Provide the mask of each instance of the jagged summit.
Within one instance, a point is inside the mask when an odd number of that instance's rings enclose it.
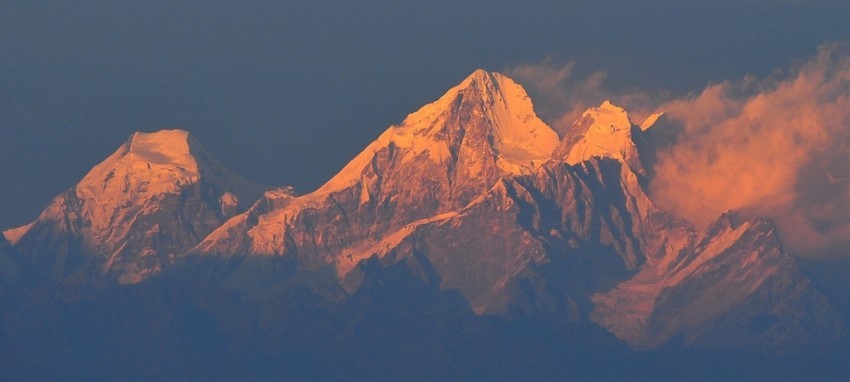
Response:
[[[531,100],[522,86],[502,74],[478,69],[457,86],[451,89],[437,101],[424,107],[411,115],[397,128],[422,128],[424,122],[430,122],[428,116],[434,117],[435,112],[444,113],[452,109],[452,105],[459,103],[467,107],[481,105],[484,116],[490,124],[495,145],[504,160],[521,165],[546,159],[556,147],[559,140],[557,133],[537,117]]]
[[[195,182],[200,174],[199,164],[193,153],[195,148],[190,146],[189,132],[179,130],[163,130],[158,132],[148,133],[137,132],[131,135],[125,143],[113,154],[92,169],[81,181],[77,187],[84,197],[98,198],[103,197],[109,199],[129,194],[151,194],[176,190],[180,184]]]
[[[321,218],[326,220],[327,235],[294,238],[294,242],[311,244],[300,249],[301,255],[310,252],[320,256],[339,256],[338,235],[349,241],[375,236],[370,224],[375,224],[388,231],[398,229],[417,220],[461,208],[492,186],[501,177],[530,173],[549,160],[559,141],[557,134],[536,116],[530,99],[522,87],[505,75],[477,70],[438,99],[406,117],[402,123],[390,127],[351,161],[336,175],[316,191],[291,199],[268,211],[241,214],[214,232],[197,247],[198,251],[225,254],[237,254],[246,251],[264,254],[284,254],[288,248],[285,242],[287,233],[308,219],[313,209],[323,209],[329,204],[339,207]],[[341,222],[355,220],[359,224],[330,229]]]
[[[388,147],[402,149],[402,163],[424,155],[432,161],[441,165],[464,160],[462,152],[469,147],[480,153],[492,154],[499,169],[507,173],[522,173],[548,160],[559,141],[558,134],[535,115],[532,102],[524,89],[510,78],[501,74],[478,69],[435,101],[408,115],[401,124],[391,127],[324,186],[321,190],[330,191],[345,188],[358,180],[364,168],[368,166],[374,153]]]
[[[127,152],[136,156],[140,159],[160,164],[172,164],[181,165],[187,167],[193,167],[196,165],[191,155],[191,150],[189,146],[189,132],[183,130],[176,129],[172,130],[163,130],[151,133],[137,132],[131,135],[127,143]]]
[[[51,264],[50,277],[96,268],[98,273],[111,273],[122,282],[136,282],[158,271],[174,257],[192,246],[225,220],[249,206],[262,192],[262,187],[233,174],[214,159],[184,130],[163,130],[151,133],[135,133],[115,152],[95,167],[74,187],[57,196],[33,223],[5,232],[6,236],[35,262]],[[73,267],[69,258],[75,258]]]
[[[553,158],[572,164],[576,164],[588,160],[593,157],[611,158],[620,160],[627,164],[633,171],[643,174],[644,172],[638,151],[639,134],[643,131],[631,122],[628,113],[624,108],[617,106],[606,100],[599,106],[588,109],[572,126],[565,136],[560,145],[555,151]]]
[[[615,105],[609,100],[605,100],[597,107],[592,108],[586,112],[593,113],[600,115],[607,115],[611,120],[621,124],[625,122],[631,123],[630,119],[628,118],[628,114],[625,108]],[[602,122],[604,119],[598,119],[598,122]]]

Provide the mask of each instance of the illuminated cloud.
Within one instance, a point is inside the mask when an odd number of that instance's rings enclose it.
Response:
[[[575,62],[559,65],[551,60],[513,67],[507,72],[530,90],[539,113],[562,135],[583,111],[607,99],[629,110],[633,123],[640,124],[646,115],[663,110],[667,117],[653,129],[652,138],[659,147],[650,187],[651,195],[658,205],[702,227],[728,209],[771,218],[777,222],[786,245],[798,255],[850,254],[850,46],[843,44],[827,44],[820,47],[814,58],[764,79],[748,76],[740,80],[711,84],[700,93],[673,99],[667,94],[650,94],[641,91],[616,89],[606,83],[606,72],[578,73]]]
[[[791,71],[785,78],[758,81],[748,78],[736,83],[728,82],[709,86],[700,95],[671,101],[659,106],[673,122],[681,124],[683,131],[677,138],[676,144],[659,153],[651,193],[659,205],[699,225],[707,224],[725,210],[735,210],[773,218],[778,224],[785,241],[794,252],[801,255],[822,255],[846,252],[850,241],[850,55],[845,45],[825,45],[819,49],[816,57]]]
[[[651,103],[648,94],[634,90],[626,91],[613,89],[606,84],[607,72],[597,71],[586,74],[578,72],[575,61],[559,65],[549,58],[540,63],[520,65],[506,71],[508,75],[522,84],[528,90],[535,102],[535,109],[559,134],[563,134],[584,111],[591,107],[597,106],[606,100],[617,100],[614,103],[629,110],[632,116],[644,117],[649,114],[644,112]]]

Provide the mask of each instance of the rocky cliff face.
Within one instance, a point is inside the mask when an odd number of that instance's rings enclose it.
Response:
[[[372,253],[390,263],[419,255],[425,258],[434,270],[443,288],[460,290],[477,313],[502,314],[518,313],[568,317],[577,321],[589,313],[588,296],[590,292],[612,287],[616,281],[626,278],[645,261],[645,253],[652,244],[639,242],[632,232],[649,223],[635,201],[621,197],[628,187],[619,178],[621,164],[611,160],[594,158],[578,167],[551,161],[532,174],[501,180],[462,209],[415,222],[367,248],[359,249],[338,260],[337,269],[350,280],[358,280],[351,259]],[[620,198],[607,198],[612,194]]]
[[[261,190],[258,186],[231,173],[219,164],[186,132],[174,130],[152,133],[136,133],[112,155],[94,168],[74,187],[57,196],[32,224],[4,232],[20,253],[22,264],[38,279],[44,278],[55,279],[103,277],[123,283],[136,283],[159,272],[226,220],[252,202]]]

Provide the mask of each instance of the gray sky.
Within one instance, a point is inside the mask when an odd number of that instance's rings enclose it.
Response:
[[[228,167],[254,180],[271,185],[292,185],[303,194],[326,180],[387,127],[436,97],[478,67],[499,71],[546,62],[557,65],[575,62],[576,76],[604,70],[611,91],[638,89],[648,93],[680,95],[701,91],[708,83],[740,79],[748,74],[764,77],[812,57],[820,43],[850,39],[850,1],[760,0],[715,1],[453,1],[241,1],[6,1],[0,2],[0,229],[32,221],[54,195],[75,184],[89,169],[112,153],[132,132],[174,127],[189,130]]]

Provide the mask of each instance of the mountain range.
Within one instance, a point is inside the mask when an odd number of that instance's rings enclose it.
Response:
[[[442,96],[390,127],[332,178],[313,192],[297,195],[291,187],[266,188],[232,173],[216,160],[187,132],[178,129],[136,134],[74,186],[54,198],[33,223],[5,231],[0,240],[0,275],[3,279],[4,354],[18,360],[39,360],[62,346],[74,349],[81,343],[67,338],[41,349],[33,341],[42,314],[105,322],[107,337],[126,342],[127,331],[137,331],[132,343],[159,349],[186,334],[179,325],[161,332],[143,318],[129,319],[143,309],[166,314],[174,325],[188,319],[183,308],[194,307],[208,326],[193,341],[227,338],[224,343],[200,345],[189,353],[208,361],[233,354],[208,356],[197,348],[234,349],[246,347],[264,356],[286,354],[288,362],[311,370],[325,364],[324,378],[337,379],[330,364],[394,379],[409,379],[375,373],[354,349],[380,348],[388,342],[410,343],[397,370],[417,370],[434,378],[449,379],[512,374],[483,373],[473,360],[462,357],[464,367],[441,358],[440,351],[481,350],[490,334],[512,345],[494,347],[529,354],[537,346],[556,351],[562,345],[581,354],[638,354],[638,358],[669,349],[779,357],[827,347],[846,340],[845,313],[839,304],[798,267],[798,261],[784,250],[776,226],[769,220],[729,211],[701,229],[658,207],[648,191],[655,154],[654,129],[664,129],[662,112],[635,124],[626,110],[607,101],[584,112],[561,137],[536,115],[530,98],[521,86],[503,74],[477,70]],[[89,360],[69,363],[100,379],[114,377]],[[525,342],[521,333],[545,329],[554,342]],[[438,366],[424,373],[412,360],[417,356]],[[160,370],[151,375],[161,377],[180,375],[178,371]],[[122,346],[103,342],[100,352]],[[241,367],[257,365],[242,358]],[[8,371],[21,364],[5,363]]]

